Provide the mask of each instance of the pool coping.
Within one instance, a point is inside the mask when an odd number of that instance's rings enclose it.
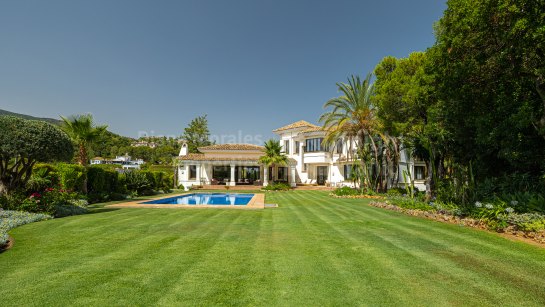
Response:
[[[232,209],[251,210],[255,210],[264,209],[265,197],[265,193],[232,193],[235,194],[255,194],[247,205],[208,205],[204,204],[190,205],[166,204],[143,204],[143,202],[151,201],[170,198],[177,197],[190,194],[201,193],[199,192],[184,192],[186,193],[181,193],[158,198],[142,199],[121,203],[106,205],[105,208],[166,208],[189,209]]]

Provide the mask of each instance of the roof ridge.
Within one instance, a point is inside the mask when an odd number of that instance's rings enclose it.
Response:
[[[282,131],[292,129],[308,127],[311,128],[316,128],[321,126],[316,125],[304,120],[300,120],[298,121],[273,130],[273,132]]]

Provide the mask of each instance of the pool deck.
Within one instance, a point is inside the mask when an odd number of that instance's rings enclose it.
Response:
[[[170,195],[160,198],[146,199],[142,199],[123,203],[119,203],[105,206],[107,208],[164,208],[187,209],[228,209],[251,210],[255,210],[264,209],[265,198],[265,194],[261,193],[255,193],[250,202],[246,205],[209,205],[203,204],[191,205],[169,204],[145,204],[141,203],[153,200],[158,200],[167,198],[171,198],[181,196],[189,194],[194,194],[194,192],[183,193]]]

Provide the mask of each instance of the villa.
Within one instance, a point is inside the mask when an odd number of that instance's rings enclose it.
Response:
[[[302,120],[273,130],[279,137],[284,152],[288,157],[289,165],[266,167],[259,162],[259,157],[263,155],[264,147],[250,144],[223,144],[207,146],[198,148],[201,153],[188,153],[187,144],[183,143],[180,152],[176,169],[178,182],[184,186],[221,184],[233,186],[238,185],[268,185],[269,182],[278,181],[289,183],[293,188],[297,185],[321,185],[334,187],[345,186],[353,186],[353,182],[349,180],[352,162],[348,157],[348,152],[354,145],[350,146],[346,140],[340,139],[332,150],[323,146],[322,141],[327,133],[321,127]],[[399,166],[399,175],[408,169],[416,187],[420,190],[426,189],[424,183],[426,170],[424,162],[411,158],[406,150],[402,150]],[[398,179],[398,185],[405,185],[404,176],[400,175]]]
[[[123,169],[140,169],[141,165],[144,164],[144,160],[140,159],[132,160],[132,157],[126,154],[126,155],[122,156],[118,156],[117,155],[115,159],[106,159],[101,157],[97,157],[90,159],[90,165],[108,164],[121,165]]]

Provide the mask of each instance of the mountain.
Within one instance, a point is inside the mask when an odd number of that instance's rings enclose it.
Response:
[[[60,125],[61,121],[57,119],[49,118],[43,118],[35,117],[28,115],[16,113],[0,109],[0,115],[6,115],[18,117],[30,120],[35,120],[44,121],[52,124],[59,125]]]

